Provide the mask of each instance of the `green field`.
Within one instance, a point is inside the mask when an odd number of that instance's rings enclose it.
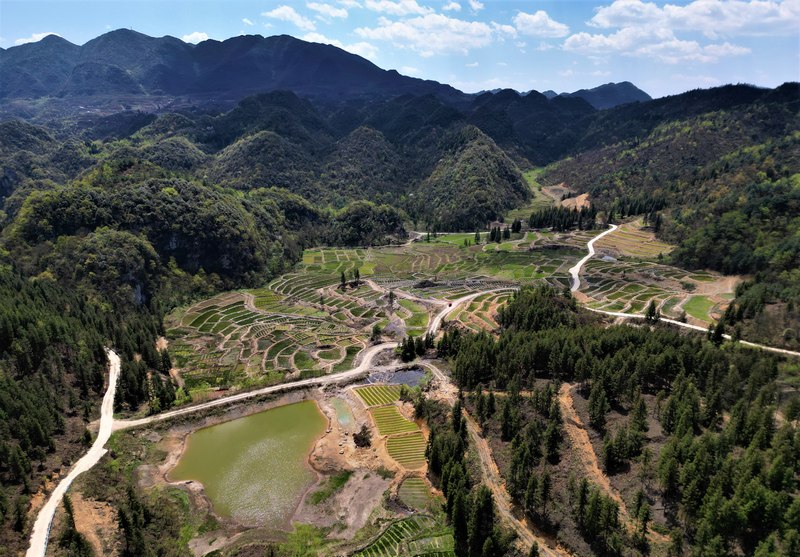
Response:
[[[526,222],[534,211],[552,206],[554,205],[555,201],[540,190],[541,185],[538,180],[545,169],[539,168],[523,172],[524,177],[529,186],[532,196],[530,201],[526,206],[512,210],[506,215],[505,219],[508,224],[515,219],[519,219]]]
[[[371,386],[360,387],[355,389],[356,394],[362,399],[367,406],[379,406],[393,403],[399,399],[400,387],[396,385],[369,385]]]
[[[381,535],[365,548],[352,555],[360,557],[393,557],[399,555],[411,555],[418,556],[438,554],[445,556],[455,555],[452,551],[452,532],[430,516],[416,515],[411,517],[393,522],[385,529]]]
[[[387,449],[391,457],[404,467],[410,469],[421,468],[425,463],[425,457],[426,443],[424,437],[420,431],[406,435],[393,436],[387,439]]]
[[[411,508],[419,510],[425,510],[430,508],[438,500],[432,496],[430,487],[424,478],[412,476],[405,479],[398,490],[398,497],[402,503]]]
[[[703,321],[710,322],[709,312],[715,304],[712,300],[705,296],[693,296],[684,304],[683,308],[686,312],[689,315]]]
[[[372,415],[380,435],[393,435],[398,433],[413,432],[419,430],[418,426],[401,415],[397,407],[393,406],[383,406],[370,409]]]

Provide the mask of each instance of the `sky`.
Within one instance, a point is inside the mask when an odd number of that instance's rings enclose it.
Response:
[[[637,0],[559,0],[553,1],[479,0],[262,0],[258,1],[162,0],[0,0],[0,47],[8,48],[55,33],[78,45],[113,29],[128,28],[153,36],[169,35],[194,43],[209,39],[220,40],[243,34],[277,35],[287,34],[310,41],[336,45],[368,59],[384,69],[396,69],[402,74],[448,83],[468,93],[499,88],[571,91],[610,82],[629,81],[656,97],[729,83],[749,83],[770,88],[787,81],[800,81],[800,0],[695,0],[668,2]]]

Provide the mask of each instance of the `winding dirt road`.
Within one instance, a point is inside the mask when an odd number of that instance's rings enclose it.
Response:
[[[77,461],[66,477],[61,480],[40,511],[34,524],[26,557],[45,557],[52,521],[56,510],[75,478],[92,468],[107,451],[104,447],[112,432],[114,401],[120,370],[120,358],[113,350],[107,350],[109,365],[109,383],[101,405],[100,425],[97,437],[89,450],[82,458]]]
[[[581,269],[585,263],[595,255],[594,243],[617,229],[617,225],[609,224],[609,229],[591,239],[587,244],[588,254],[576,263],[577,264],[568,270],[572,278],[571,292],[576,292],[580,287],[580,278],[579,276]]]

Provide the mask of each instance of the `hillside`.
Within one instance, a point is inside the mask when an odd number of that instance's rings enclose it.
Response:
[[[664,221],[658,233],[665,239],[679,245],[673,256],[674,263],[691,269],[710,268],[729,274],[754,275],[757,287],[743,286],[728,325],[759,316],[759,326],[744,324],[744,328],[760,339],[800,346],[800,340],[792,324],[799,317],[795,309],[800,299],[793,273],[800,265],[800,250],[795,241],[800,206],[796,185],[800,168],[800,86],[788,84],[774,90],[763,90],[742,86],[730,86],[708,91],[697,91],[674,97],[605,112],[592,124],[581,143],[582,152],[548,167],[545,178],[548,183],[564,183],[575,190],[588,192],[598,206],[613,209],[618,217],[633,213],[664,211]],[[762,320],[765,304],[781,303],[770,307],[771,319]],[[633,210],[630,205],[638,204],[646,208]]]

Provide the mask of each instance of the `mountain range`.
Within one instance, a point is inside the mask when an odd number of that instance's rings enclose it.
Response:
[[[250,94],[275,90],[291,90],[299,95],[320,100],[339,100],[357,98],[379,98],[406,94],[421,95],[432,94],[450,104],[460,106],[468,103],[476,96],[464,93],[446,84],[405,76],[394,70],[384,70],[367,60],[331,45],[306,42],[287,35],[264,37],[257,35],[237,36],[224,41],[206,40],[196,45],[168,36],[155,38],[126,28],[105,33],[80,47],[54,34],[36,42],[0,50],[0,99],[32,99],[47,97],[64,99],[108,96],[121,97],[169,97],[186,96],[196,101],[236,101]],[[629,83],[625,82],[560,95],[583,98],[596,109],[610,108],[624,103],[649,100],[650,96]]]

